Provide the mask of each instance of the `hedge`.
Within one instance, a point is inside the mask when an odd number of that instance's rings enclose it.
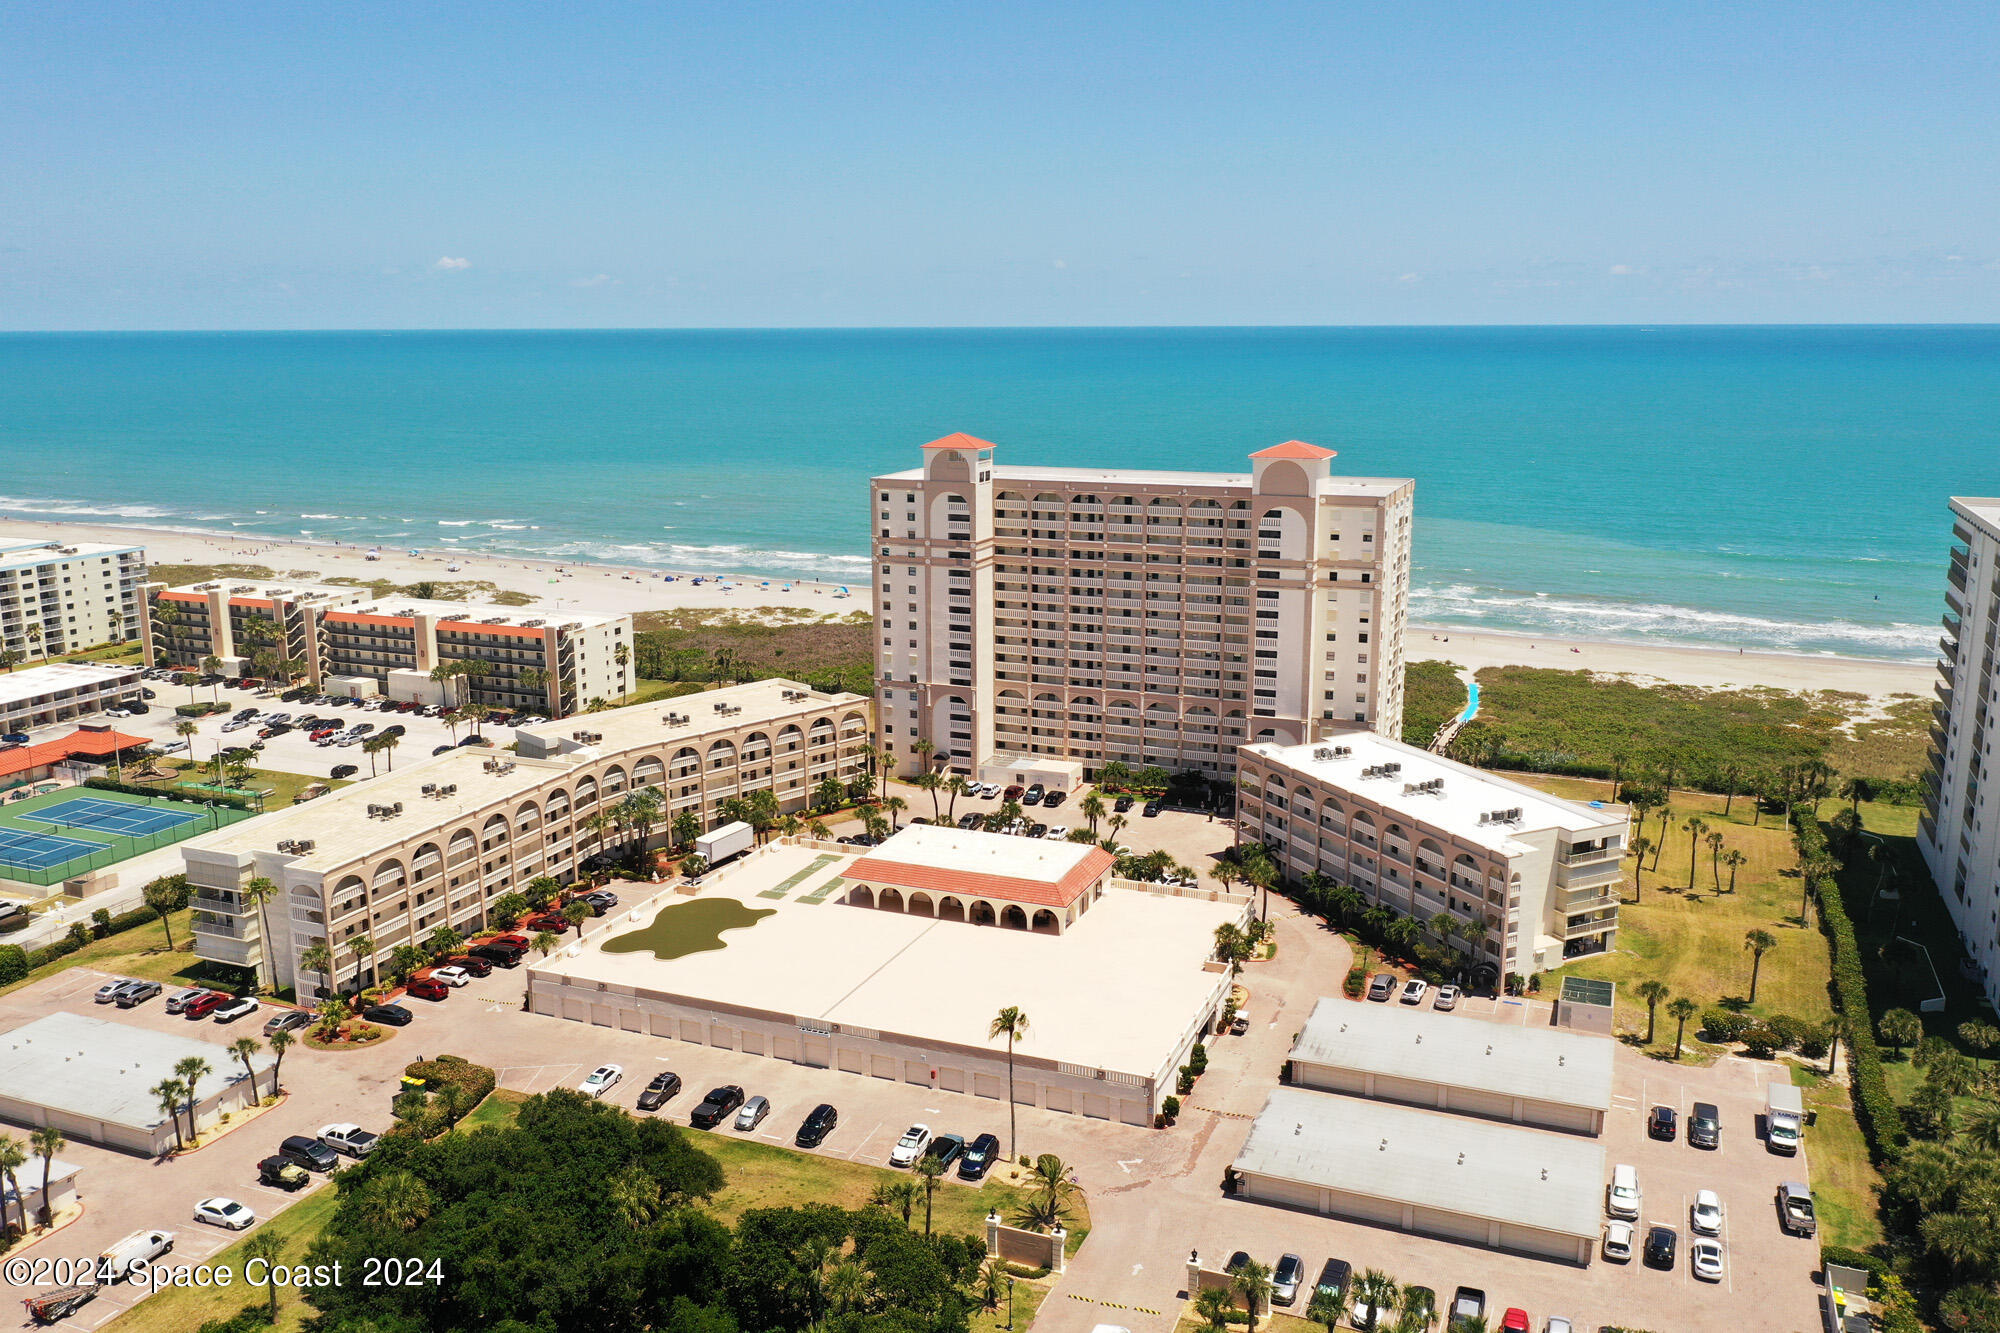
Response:
[[[0,985],[9,985],[25,979],[32,970],[25,950],[17,945],[0,945]]]
[[[252,807],[249,798],[213,793],[199,793],[154,787],[117,781],[109,778],[98,777],[85,780],[86,787],[173,801],[207,805],[220,805],[247,810]]]
[[[159,914],[149,907],[142,907],[132,911],[114,916],[95,933],[86,927],[83,938],[76,938],[74,926],[71,934],[25,954],[30,971],[46,966],[74,953],[96,938],[103,938],[135,928],[158,919]],[[4,975],[4,961],[0,961],[0,975]],[[0,960],[4,960],[4,949],[0,949]]]
[[[1838,1265],[1867,1272],[1870,1288],[1878,1285],[1883,1273],[1888,1271],[1888,1265],[1882,1260],[1867,1252],[1838,1246],[1826,1246],[1821,1249],[1822,1265]]]
[[[427,1137],[443,1132],[484,1100],[497,1086],[497,1076],[491,1068],[471,1062],[460,1056],[447,1054],[432,1059],[412,1062],[405,1069],[406,1076],[423,1079],[434,1093],[441,1085],[451,1087],[461,1095],[448,1102],[425,1096],[424,1111],[439,1113],[435,1122],[427,1116],[409,1118],[409,1124]]]
[[[1829,941],[1836,1007],[1842,1018],[1853,1076],[1854,1103],[1858,1121],[1876,1165],[1897,1154],[1907,1141],[1906,1130],[1884,1076],[1858,943],[1839,883],[1820,895],[1820,924]],[[1793,811],[1795,841],[1802,864],[1819,856],[1831,856],[1825,833],[1816,816],[1805,810]]]

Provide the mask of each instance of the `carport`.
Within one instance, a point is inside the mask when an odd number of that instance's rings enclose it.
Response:
[[[1235,1192],[1243,1197],[1439,1238],[1584,1266],[1595,1252],[1605,1168],[1602,1148],[1576,1138],[1462,1117],[1281,1087],[1271,1093],[1231,1171]]]

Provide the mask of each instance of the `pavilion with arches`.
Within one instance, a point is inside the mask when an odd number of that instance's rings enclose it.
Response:
[[[1116,859],[1097,845],[1057,842],[933,825],[911,825],[847,867],[842,902],[855,906],[1054,935],[1063,934],[1106,893]]]

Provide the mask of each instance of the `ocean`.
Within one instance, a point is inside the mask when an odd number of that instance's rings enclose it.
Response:
[[[1000,461],[1237,471],[1249,452],[1294,437],[1335,448],[1346,473],[1416,478],[1413,621],[1539,635],[1924,660],[1935,653],[1952,494],[2000,495],[2000,326],[480,332],[0,335],[0,515],[79,520],[859,582],[868,578],[865,478],[918,463],[921,443],[959,429],[998,443]]]

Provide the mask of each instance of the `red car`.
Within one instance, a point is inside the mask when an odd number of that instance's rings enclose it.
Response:
[[[408,995],[433,1001],[444,1001],[450,993],[450,988],[443,983],[429,978],[413,979],[405,989]]]
[[[540,931],[546,930],[558,934],[566,932],[569,928],[569,923],[556,913],[545,913],[528,919],[524,924],[531,930]]]
[[[517,933],[509,933],[500,935],[481,943],[499,945],[518,949],[525,952],[531,948],[531,940],[527,936]]]
[[[185,1017],[191,1020],[204,1019],[231,998],[220,993],[211,991],[189,1003],[183,1011]]]
[[[1500,1327],[1503,1333],[1531,1333],[1529,1319],[1524,1310],[1517,1308],[1510,1308],[1505,1311]]]

